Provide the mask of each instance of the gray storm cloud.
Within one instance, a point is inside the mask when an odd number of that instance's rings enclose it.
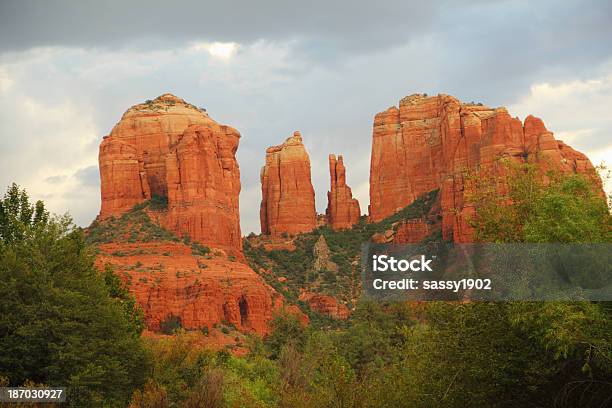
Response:
[[[80,225],[89,224],[99,210],[97,171],[97,146],[129,106],[169,91],[199,106],[205,106],[213,119],[234,126],[243,134],[238,155],[242,176],[241,215],[243,232],[259,231],[258,210],[260,196],[259,175],[267,146],[280,143],[295,130],[301,131],[311,157],[318,212],[324,211],[329,180],[327,161],[328,153],[344,154],[349,183],[366,209],[372,119],[375,114],[413,92],[449,93],[463,100],[510,106],[512,114],[542,116],[549,128],[595,159],[612,157],[612,124],[604,106],[612,106],[612,6],[608,1],[564,2],[349,1],[273,2],[132,1],[128,2],[36,1],[0,1],[0,188],[15,180],[49,203],[54,212],[70,211]],[[225,59],[206,48],[214,42],[235,44],[235,49]]]

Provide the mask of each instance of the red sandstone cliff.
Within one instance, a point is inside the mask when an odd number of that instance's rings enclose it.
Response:
[[[371,221],[378,221],[396,212],[409,204],[421,194],[439,188],[441,192],[442,220],[443,235],[446,240],[452,237],[457,242],[470,242],[473,238],[473,232],[467,222],[474,211],[466,201],[463,175],[466,170],[483,170],[493,175],[500,175],[504,168],[499,159],[504,158],[521,163],[526,162],[533,163],[543,169],[555,168],[563,172],[591,173],[594,169],[587,157],[554,138],[540,119],[528,116],[523,124],[518,118],[512,118],[504,108],[493,109],[479,104],[463,104],[454,97],[442,94],[432,97],[417,94],[403,98],[398,105],[376,115],[374,122],[370,180],[370,198],[369,215]]]
[[[99,160],[101,179],[101,204],[100,219],[120,215],[139,203],[154,196],[168,197],[168,213],[159,220],[165,227],[180,236],[186,235],[204,244],[236,254],[241,254],[241,238],[239,216],[240,173],[235,157],[240,135],[234,128],[216,123],[202,110],[171,94],[165,94],[152,101],[137,105],[127,110],[109,136],[105,137],[100,147]]]
[[[169,229],[181,235],[187,234],[194,240],[210,246],[223,248],[233,253],[240,252],[242,246],[239,215],[240,172],[235,156],[238,146],[240,135],[236,130],[230,127],[214,123],[207,125],[192,125],[183,134],[181,138],[166,157],[166,175],[168,195],[168,214],[164,224]]]
[[[254,332],[261,335],[269,332],[269,322],[272,318],[273,312],[284,304],[282,297],[264,282],[262,278],[246,265],[240,262],[233,262],[222,256],[201,256],[192,254],[192,249],[182,243],[161,241],[153,242],[125,243],[121,242],[98,245],[99,253],[96,258],[96,263],[101,270],[106,265],[111,265],[114,270],[127,284],[130,291],[144,311],[147,328],[153,331],[158,331],[162,322],[172,316],[180,317],[182,327],[189,329],[196,329],[204,327],[212,328],[215,324],[226,323],[234,325],[239,331]],[[290,311],[303,315],[294,307]]]
[[[337,160],[334,154],[329,155],[330,181],[331,186],[328,194],[328,204],[326,212],[328,225],[334,230],[347,229],[358,223],[361,216],[359,202],[352,197],[352,192],[350,188],[346,183],[346,170],[343,161],[343,156],[339,155]]]
[[[301,135],[297,131],[281,145],[271,147],[266,150],[266,161],[260,175],[262,187],[262,200],[260,210],[261,229],[263,234],[279,236],[284,233],[291,235],[308,232],[316,228],[316,217],[314,191],[311,181],[311,170],[309,157],[303,144]]]

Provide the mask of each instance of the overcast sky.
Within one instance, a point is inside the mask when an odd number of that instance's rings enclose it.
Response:
[[[62,1],[0,0],[0,189],[15,181],[57,213],[69,212],[80,225],[89,225],[99,210],[98,145],[128,107],[168,91],[206,109],[213,119],[237,128],[242,134],[238,157],[242,175],[241,211],[242,233],[259,232],[260,168],[264,164],[266,146],[280,143],[295,130],[300,130],[310,155],[318,212],[324,212],[329,181],[327,158],[329,153],[344,154],[348,181],[365,212],[368,204],[369,159],[373,116],[412,92],[447,93],[466,101],[482,102],[490,106],[505,106],[522,120],[529,112],[542,118],[554,135],[587,154],[594,163],[612,162],[612,4],[608,1],[360,1],[166,1]]]

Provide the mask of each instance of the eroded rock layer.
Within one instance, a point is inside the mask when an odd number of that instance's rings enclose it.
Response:
[[[343,156],[339,155],[337,159],[334,154],[329,155],[330,181],[331,186],[328,194],[328,204],[326,212],[328,225],[333,229],[338,230],[351,228],[354,225],[359,222],[360,215],[360,208],[358,200],[353,198],[351,189],[346,183],[346,170],[343,161]]]
[[[283,307],[283,298],[264,282],[262,278],[246,265],[240,262],[233,262],[222,256],[199,256],[192,254],[192,249],[182,243],[168,242],[144,242],[132,244],[126,243],[111,243],[98,245],[99,253],[96,259],[97,266],[102,269],[109,264],[124,281],[143,309],[148,330],[159,331],[162,325],[178,318],[181,327],[188,329],[210,328],[221,323],[231,324],[241,331],[252,332],[262,335],[268,333],[270,329],[269,324],[274,310]]]
[[[468,242],[474,239],[468,220],[475,211],[467,202],[464,175],[466,171],[477,170],[493,175],[501,175],[505,168],[499,159],[505,158],[516,163],[533,163],[543,170],[556,169],[562,172],[576,172],[591,175],[594,169],[587,157],[554,138],[540,119],[530,116],[523,123],[517,118],[512,118],[505,108],[491,108],[478,104],[464,104],[452,96],[444,95],[429,97],[418,93],[401,99],[399,107],[392,107],[376,115],[374,122],[370,180],[370,201],[369,212],[370,220],[376,222],[388,217],[411,203],[421,194],[437,189],[441,189],[442,223],[443,235],[445,239],[453,238],[456,242]]]
[[[284,234],[293,235],[311,231],[317,226],[314,191],[311,181],[311,170],[309,157],[304,146],[299,132],[294,132],[283,144],[266,149],[266,162],[260,173],[262,188],[262,200],[260,210],[261,229],[263,234],[278,236]]]
[[[105,137],[100,147],[99,160],[101,179],[101,204],[100,219],[120,215],[142,201],[155,197],[167,198],[168,206],[167,215],[158,217],[163,226],[181,236],[187,235],[192,239],[233,254],[241,254],[241,238],[239,216],[240,173],[235,157],[240,135],[234,128],[216,123],[204,111],[171,94],[165,94],[153,100],[137,105],[127,110],[109,136]]]

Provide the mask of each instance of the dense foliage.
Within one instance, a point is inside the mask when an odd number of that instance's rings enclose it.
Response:
[[[69,217],[50,217],[42,202],[30,206],[27,194],[13,184],[0,202],[0,375],[13,387],[26,382],[68,387],[71,406],[120,406],[125,404],[135,388],[142,386],[147,373],[148,355],[140,340],[143,324],[142,315],[134,306],[133,300],[109,270],[102,275],[93,267],[93,258],[81,231],[73,227]]]
[[[541,170],[531,165],[520,165],[507,163],[503,180],[508,186],[506,194],[500,194],[498,186],[501,182],[500,178],[483,177],[477,174],[470,175],[474,190],[471,199],[477,207],[477,216],[471,221],[477,232],[478,240],[484,242],[526,242],[539,243],[548,242],[571,243],[603,243],[612,241],[612,222],[607,204],[592,181],[579,174],[567,175],[551,172],[541,176]]]

